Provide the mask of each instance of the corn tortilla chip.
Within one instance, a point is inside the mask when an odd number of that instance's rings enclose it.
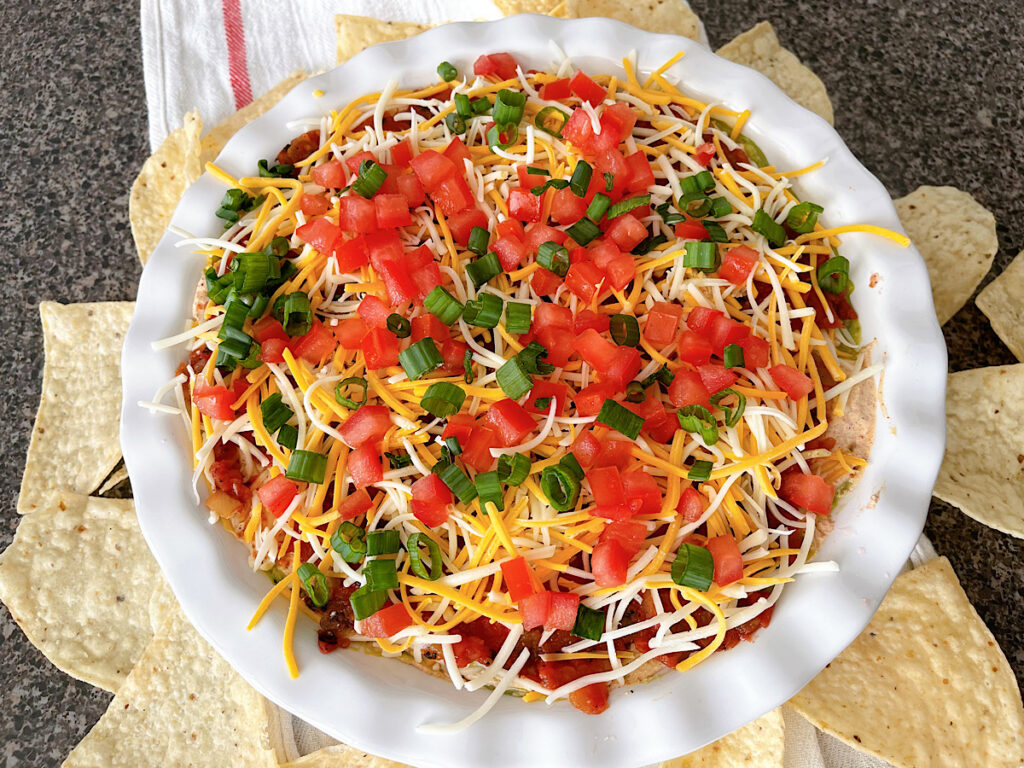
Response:
[[[700,21],[696,14],[680,0],[644,0],[636,4],[623,3],[618,0],[567,0],[565,5],[567,18],[580,18],[598,16],[608,17],[649,31],[666,34],[673,34],[696,40],[700,40]]]
[[[152,636],[149,618],[149,599],[160,574],[142,536],[130,500],[97,498],[64,492],[52,495],[49,504],[22,519],[11,545],[0,557],[0,597],[32,643],[57,667],[76,678],[114,692],[125,680]]]
[[[1024,251],[1022,251],[1005,270],[981,291],[975,301],[976,305],[989,318],[991,326],[1019,361],[1024,362]]]
[[[62,764],[64,768],[165,768],[173,766],[196,768],[277,768],[278,763],[268,730],[267,702],[229,667],[189,624],[180,610],[174,610],[148,647],[102,717]]]
[[[969,516],[984,524],[1020,538],[1024,538],[1024,404],[1020,396],[1024,391],[1024,364],[981,368],[955,373],[948,377],[946,406],[947,426],[946,451],[933,494],[956,506]]]
[[[202,122],[196,109],[185,116],[183,127],[172,132],[145,162],[131,189],[129,200],[129,216],[133,238],[141,261],[145,263],[163,235],[181,195],[201,175],[202,167],[200,160],[200,137],[202,130]]]
[[[157,585],[151,595],[148,605],[148,612],[151,628],[154,634],[159,632],[166,620],[179,609],[176,599],[165,579],[160,578]]]
[[[749,30],[739,35],[716,51],[718,55],[740,64],[753,68],[769,78],[797,103],[816,113],[830,123],[834,123],[833,107],[824,84],[795,54],[780,45],[776,33],[769,22],[761,22]]]
[[[991,267],[998,245],[994,216],[968,193],[952,187],[921,186],[910,194],[895,201],[899,216],[909,236],[924,258],[929,274],[936,311],[941,326],[964,305]]]
[[[401,21],[386,21],[371,17],[342,14],[337,14],[335,20],[337,47],[337,62],[342,63],[366,48],[378,43],[406,39],[430,28],[430,25]]]
[[[323,748],[289,763],[283,764],[280,768],[409,768],[403,764],[374,756],[343,744],[340,744]]]
[[[691,754],[661,763],[659,768],[733,768],[739,766],[749,766],[753,768],[782,768],[784,748],[784,723],[781,710],[777,709]]]
[[[507,17],[512,15],[528,13],[547,15],[553,15],[552,12],[561,4],[560,0],[493,0],[494,4],[502,15]]]
[[[40,404],[30,442],[17,507],[19,514],[27,514],[47,503],[54,490],[63,487],[87,495],[95,491],[119,462],[121,453],[118,437],[121,402],[120,360],[122,343],[134,308],[133,302],[88,303],[65,305],[44,301],[40,306],[44,338],[45,360]]]
[[[946,558],[939,558],[899,576],[866,630],[836,659],[789,703],[814,725],[858,749],[887,761],[897,768],[961,768],[968,765],[990,768],[1017,768],[1024,760],[1024,710],[1014,674],[991,634],[969,602]]]

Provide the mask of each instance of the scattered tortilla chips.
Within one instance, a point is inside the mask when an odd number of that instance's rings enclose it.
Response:
[[[730,41],[716,51],[718,55],[745,66],[751,67],[769,78],[797,103],[818,114],[831,124],[835,123],[833,107],[824,84],[795,54],[780,45],[776,34],[770,23],[763,21]]]
[[[784,720],[780,709],[776,709],[747,725],[691,754],[661,763],[659,768],[733,768],[737,766],[750,766],[754,768],[782,768],[784,749]]]
[[[277,768],[278,763],[268,730],[268,717],[265,700],[232,670],[194,630],[179,609],[174,611],[148,647],[102,717],[63,763],[63,768],[160,768],[186,765],[192,768]]]
[[[142,536],[130,500],[96,498],[65,492],[51,495],[49,504],[22,519],[11,546],[0,557],[0,597],[32,643],[58,668],[79,679],[113,692],[119,689],[152,636],[149,620],[149,599],[160,573]]]
[[[700,40],[700,20],[690,8],[679,0],[648,0],[635,4],[623,3],[618,0],[566,0],[566,14],[568,18],[578,18],[601,16],[615,19],[642,29],[658,33],[679,35],[695,40]]]
[[[102,496],[107,494],[129,479],[128,471],[122,462],[114,471],[109,474],[107,478],[99,488],[96,494]],[[130,497],[130,493],[124,494]]]
[[[335,18],[337,45],[337,62],[342,63],[366,48],[378,43],[406,39],[430,28],[430,25],[400,21],[384,21],[377,18],[344,14],[337,14]]]
[[[1024,425],[1024,401],[1020,398],[1024,388],[1024,364],[981,368],[952,374],[948,377],[946,406],[947,426],[946,451],[933,494],[958,507],[966,514],[984,524],[1020,538],[1024,538]]]
[[[141,261],[145,263],[161,238],[183,193],[203,173],[200,158],[200,138],[203,123],[196,109],[185,116],[183,127],[173,131],[146,161],[132,186],[129,199],[129,216],[133,238]]]
[[[974,302],[988,318],[993,329],[1006,345],[1020,361],[1024,362],[1024,251],[1022,251],[1001,274],[981,291]]]
[[[856,748],[885,760],[898,768],[960,768],[970,766],[1017,768],[1024,760],[1024,710],[1014,674],[993,637],[971,605],[946,558],[940,558],[899,576],[866,630],[850,646],[789,703],[811,723]]]
[[[318,750],[299,759],[282,765],[281,768],[409,768],[403,764],[374,756],[343,744],[339,744]]]
[[[921,253],[928,269],[936,311],[941,326],[964,305],[991,267],[998,245],[995,217],[969,194],[953,187],[921,186],[910,194],[895,201],[899,217],[912,241]]]
[[[43,301],[40,307],[44,338],[45,360],[40,404],[33,430],[17,505],[19,514],[26,514],[48,503],[53,491],[63,487],[82,494],[93,493],[119,462],[121,453],[118,436],[121,402],[120,358],[123,341],[134,307],[132,302],[89,303],[66,305]]]
[[[161,578],[152,593],[148,605],[148,612],[150,625],[154,634],[158,633],[167,619],[179,609],[176,599],[165,579]]]
[[[493,0],[494,4],[502,15],[507,17],[512,15],[528,13],[547,15],[555,15],[551,13],[564,3],[559,0]]]

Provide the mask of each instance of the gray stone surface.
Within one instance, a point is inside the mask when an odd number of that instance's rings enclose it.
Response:
[[[127,222],[128,189],[147,152],[137,4],[88,0],[29,3],[0,0],[0,140],[5,158],[0,180],[5,255],[0,258],[0,358],[8,368],[0,412],[9,440],[0,475],[0,549],[8,545],[16,529],[15,499],[39,391],[42,354],[37,304],[46,298],[65,302],[132,299],[139,270]],[[762,18],[773,22],[781,39],[822,77],[835,101],[837,128],[860,159],[898,197],[920,184],[955,184],[970,191],[997,214],[1001,246],[993,276],[1024,246],[1022,165],[1015,155],[1023,145],[1024,68],[1018,56],[1024,42],[1024,20],[1011,6],[987,0],[970,3],[907,3],[897,0],[856,3],[761,2],[693,0],[716,47]],[[4,608],[0,610],[0,764],[5,768],[56,766],[104,711],[110,695],[58,673],[25,639]],[[949,556],[974,604],[1003,647],[1019,677],[1024,680],[1024,643],[1018,622],[1024,614],[1024,543],[983,527],[944,504],[934,503],[926,530],[940,553]],[[953,371],[1014,361],[971,302],[944,327]]]

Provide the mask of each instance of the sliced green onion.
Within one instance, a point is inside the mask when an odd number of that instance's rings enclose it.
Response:
[[[469,97],[465,94],[459,93],[454,95],[453,99],[457,115],[463,118],[468,118],[472,116],[473,112],[472,106]]]
[[[686,221],[686,217],[680,213],[671,210],[670,203],[667,201],[655,207],[656,212],[660,215],[665,224],[669,226]]]
[[[590,183],[593,171],[592,166],[585,161],[579,160],[576,165],[572,175],[569,181],[569,187],[573,194],[578,197],[585,197]]]
[[[605,182],[605,191],[610,193],[614,187],[614,174],[606,171],[603,175]]]
[[[362,573],[367,578],[366,585],[373,591],[392,589],[397,589],[399,585],[395,559],[375,559],[365,563]]]
[[[602,234],[599,228],[590,218],[583,217],[564,231],[580,246],[585,246]]]
[[[617,345],[622,346],[636,347],[639,343],[640,339],[640,333],[637,319],[633,315],[619,314],[615,314],[610,317],[609,322],[609,331],[613,340]]]
[[[526,347],[517,354],[517,358],[521,361],[525,371],[530,374],[548,375],[554,371],[554,366],[541,360],[548,356],[548,350],[538,342],[532,340]]]
[[[518,124],[522,119],[526,101],[526,95],[520,92],[504,89],[497,92],[492,114],[494,122],[499,125]]]
[[[429,413],[438,418],[445,418],[459,412],[466,398],[466,392],[458,386],[449,382],[435,382],[429,386],[420,402],[420,406]]]
[[[366,553],[366,531],[350,521],[344,521],[332,535],[330,539],[330,544],[333,550],[347,562],[353,564],[361,562]]]
[[[611,204],[610,198],[605,193],[597,192],[586,210],[585,216],[594,222],[599,222]]]
[[[265,292],[257,294],[253,297],[253,301],[248,313],[248,317],[254,319],[260,319],[269,305],[270,297]]]
[[[716,244],[709,241],[689,241],[685,243],[684,267],[692,268],[707,272],[716,271],[720,265],[720,259]]]
[[[421,532],[416,532],[409,537],[406,546],[410,561],[410,570],[418,577],[429,581],[437,580],[442,575],[443,567],[441,552],[439,546],[432,538]],[[420,550],[421,545],[427,547],[427,553],[430,563],[429,572],[423,562]]]
[[[467,126],[465,117],[455,112],[452,112],[445,116],[445,123],[451,133],[455,135],[461,135],[467,132]]]
[[[411,334],[411,324],[408,319],[397,313],[391,313],[386,320],[386,328],[399,338],[408,338]]]
[[[817,268],[818,283],[822,290],[834,294],[841,294],[845,291],[849,283],[849,262],[844,256],[834,256]]]
[[[291,455],[288,468],[285,474],[287,478],[309,483],[322,484],[325,477],[327,462],[327,456],[321,453],[305,450],[294,450]]]
[[[437,464],[432,470],[444,483],[458,499],[461,503],[466,504],[477,497],[477,488],[460,467],[455,464],[447,463],[439,469]]]
[[[643,403],[646,399],[646,394],[645,389],[642,383],[638,381],[632,381],[627,384],[625,398],[627,402],[636,403]]]
[[[550,171],[542,167],[534,166],[527,166],[527,175],[533,175],[550,176]]]
[[[293,409],[283,402],[282,396],[280,392],[275,392],[263,400],[260,404],[260,409],[263,423],[265,428],[269,433],[273,434],[291,418],[294,414]]]
[[[529,392],[533,387],[533,382],[520,359],[517,355],[505,362],[496,372],[496,380],[499,386],[508,397],[514,400],[518,400]]]
[[[445,82],[450,82],[458,77],[458,71],[449,61],[442,61],[437,67],[437,72],[440,78]]]
[[[570,452],[559,458],[558,465],[572,477],[578,481],[582,481],[585,475],[584,471],[575,455]]]
[[[633,440],[637,438],[645,420],[612,399],[606,399],[603,404],[597,416],[597,422],[616,430]]]
[[[677,412],[677,416],[680,426],[689,433],[699,433],[705,444],[709,447],[717,443],[719,436],[717,422],[708,409],[696,404],[682,407]]]
[[[443,440],[444,447],[448,450],[451,456],[457,456],[462,454],[462,448],[459,439],[454,435]]]
[[[606,218],[610,220],[629,212],[639,207],[650,204],[650,194],[644,194],[642,195],[634,196],[618,202],[611,206],[607,211]]]
[[[727,388],[713,395],[709,398],[709,402],[713,405],[721,409],[725,414],[724,419],[726,426],[733,427],[737,424],[745,411],[746,401],[746,396],[742,393],[731,388]],[[721,400],[730,395],[734,395],[737,399],[737,407],[733,410],[719,404]]]
[[[467,385],[472,384],[475,378],[472,366],[472,352],[467,348],[464,353],[463,362],[464,373],[463,376],[464,381]]]
[[[282,258],[287,254],[290,248],[288,239],[282,236],[275,236],[264,250],[265,253]]]
[[[466,302],[463,317],[467,324],[483,328],[494,328],[500,320],[503,309],[503,300],[494,294],[486,293],[479,293],[476,298]]]
[[[517,123],[511,123],[507,124],[497,124],[493,126],[487,131],[486,136],[488,146],[492,148],[496,146],[503,150],[507,149],[515,144],[518,137],[518,127]],[[501,137],[505,137],[503,141]]]
[[[714,560],[710,551],[703,547],[685,543],[678,550],[671,568],[671,577],[674,583],[706,592],[712,584],[714,571]]]
[[[279,445],[288,449],[294,451],[297,445],[298,435],[297,427],[289,424],[285,424],[278,429],[277,438]]]
[[[225,304],[223,319],[218,335],[218,339],[225,339],[237,336],[232,331],[241,331],[247,318],[249,308],[236,293],[231,292]]]
[[[493,503],[499,511],[504,511],[504,501],[500,485],[498,473],[494,471],[478,473],[475,478],[475,484],[477,492],[480,509],[485,511],[487,502]]]
[[[696,192],[692,193],[686,193],[678,199],[677,204],[680,210],[684,211],[690,216],[696,218],[702,218],[710,213],[712,209],[712,205],[710,200],[703,192]]]
[[[708,234],[710,241],[717,243],[725,243],[729,242],[729,238],[724,229],[720,224],[710,221],[704,220],[703,225]]]
[[[368,585],[364,585],[351,594],[350,602],[354,618],[360,621],[364,620],[381,610],[388,598],[387,591],[372,591]]]
[[[534,120],[534,124],[536,128],[550,135],[561,138],[563,129],[570,116],[564,111],[552,106],[546,106],[539,111]]]
[[[824,211],[823,207],[811,202],[804,201],[793,206],[788,213],[786,221],[789,228],[798,233],[805,234],[812,231],[817,222],[818,215]]]
[[[462,314],[464,306],[444,288],[438,285],[432,288],[424,300],[424,308],[446,325],[452,325]]]
[[[557,511],[564,512],[574,508],[579,497],[580,491],[580,481],[573,477],[571,473],[559,465],[551,465],[544,468],[541,474],[541,489],[551,506]]]
[[[411,466],[412,460],[408,453],[401,454],[389,452],[385,452],[384,457],[388,460],[390,469],[399,469]]]
[[[548,241],[543,243],[539,246],[536,261],[542,267],[554,273],[560,277],[565,277],[568,271],[570,263],[568,250],[563,246],[553,241]]]
[[[695,460],[687,475],[688,479],[700,482],[709,480],[713,467],[713,462],[705,460]]]
[[[495,252],[491,251],[477,259],[465,265],[466,272],[476,287],[482,286],[502,272],[502,268],[498,258]]]
[[[257,343],[253,342],[250,348],[249,353],[244,359],[239,360],[239,365],[247,369],[254,369],[260,367],[263,363],[261,356],[261,346]]]
[[[532,188],[530,191],[532,195],[539,197],[549,188],[558,189],[563,189],[568,187],[569,183],[566,179],[549,179],[542,184]]]
[[[274,267],[277,266],[276,258],[263,252],[245,252],[236,255],[231,264],[232,270],[236,273],[235,288],[241,294],[253,293],[262,289],[274,272]]]
[[[710,215],[716,218],[721,218],[732,213],[733,211],[733,207],[727,199],[723,197],[711,198],[711,211]]]
[[[475,98],[470,101],[470,107],[473,115],[481,115],[486,114],[491,107],[491,103],[487,98],[479,97],[480,98]]]
[[[294,168],[294,164],[276,164],[270,168],[266,159],[262,159],[257,162],[258,171],[258,175],[263,178],[275,178],[287,176],[293,172]]]
[[[274,310],[274,315],[281,323],[286,333],[291,337],[296,337],[304,335],[309,332],[312,327],[312,312],[308,296],[304,292],[298,291],[279,297],[275,303]]]
[[[662,234],[649,235],[629,252],[634,255],[644,255],[661,245],[668,242],[668,237]]]
[[[529,332],[532,322],[532,305],[524,302],[507,302],[505,305],[505,328],[511,334],[523,334]]]
[[[533,403],[534,407],[545,411],[550,407],[551,401],[555,398],[548,396],[550,397],[541,397],[534,400]]]
[[[710,171],[704,170],[699,172],[693,177],[696,182],[698,187],[701,191],[708,192],[714,189],[716,183],[713,175]]]
[[[352,191],[369,200],[376,194],[387,178],[387,173],[375,162],[371,160],[364,160],[360,164],[357,176],[351,186]]]
[[[206,270],[205,274],[206,286],[210,300],[215,304],[223,304],[234,285],[235,273],[227,272],[222,276],[218,276],[216,270],[211,267]]]
[[[367,534],[367,556],[374,556],[397,554],[400,548],[400,539],[399,532],[395,529],[384,529],[386,530],[372,531]]]
[[[779,224],[768,214],[763,209],[759,209],[754,215],[751,227],[754,231],[765,236],[771,246],[776,247],[782,246],[786,240],[786,233],[784,228]]]
[[[576,620],[571,633],[576,636],[587,640],[598,641],[602,637],[606,621],[605,613],[591,608],[581,603],[578,607]]]
[[[523,454],[518,453],[516,454],[504,454],[498,458],[497,471],[498,479],[507,484],[513,486],[518,486],[528,477],[532,464],[528,457]]]
[[[338,403],[348,408],[352,409],[357,408],[366,402],[368,386],[367,380],[361,377],[348,377],[339,381],[335,388],[335,398]],[[360,387],[362,391],[361,399],[357,401],[344,395],[343,392],[350,386]]]
[[[489,240],[489,233],[486,228],[478,226],[474,226],[471,230],[468,240],[468,249],[474,253],[481,256],[486,253]]]
[[[399,353],[399,362],[409,379],[414,380],[418,379],[427,373],[434,371],[443,364],[443,360],[432,337],[425,337]]]
[[[725,346],[723,354],[724,368],[743,367],[745,363],[744,357],[743,348],[737,344],[730,344]]]
[[[656,381],[666,387],[670,386],[676,376],[664,364],[659,370],[646,377],[641,383],[645,389]]]
[[[247,335],[241,334],[245,339],[232,338],[221,341],[217,350],[216,366],[232,370],[238,365],[239,361],[247,357],[249,353],[252,341]]]
[[[302,563],[297,570],[298,577],[304,589],[316,608],[320,608],[326,606],[330,593],[326,577],[313,563]]]

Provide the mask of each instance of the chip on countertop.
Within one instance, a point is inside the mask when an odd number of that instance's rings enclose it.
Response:
[[[405,39],[431,28],[430,25],[401,21],[386,21],[371,17],[343,14],[337,14],[335,20],[337,47],[337,62],[341,63],[374,44]]]
[[[968,193],[953,187],[921,186],[906,196],[895,200],[897,211],[906,231],[924,259],[928,270],[936,311],[941,326],[961,308],[990,269],[998,247],[995,217]]]
[[[338,744],[320,749],[291,762],[282,764],[281,768],[409,768],[404,764],[375,756],[344,744]]]
[[[933,494],[959,508],[966,514],[984,524],[1020,538],[1024,538],[1024,402],[1024,364],[988,367],[955,373],[948,376],[946,406],[947,428],[946,451]]]
[[[865,631],[789,703],[811,723],[857,749],[887,761],[897,768],[962,768],[969,765],[990,768],[1018,768],[1024,761],[1024,710],[1014,674],[994,638],[971,605],[947,559],[942,557],[899,576]]]
[[[993,329],[1020,362],[1024,362],[1024,252],[1021,252],[1006,269],[980,292],[975,301],[976,305],[988,318]]]
[[[53,493],[47,505],[22,518],[13,541],[0,558],[0,597],[32,643],[58,668],[79,679],[113,692],[119,689],[152,637],[149,615],[150,597],[160,578],[157,565],[144,541],[130,500],[89,497],[69,492]]]
[[[796,102],[819,115],[831,124],[834,123],[834,111],[824,84],[797,56],[780,44],[777,35],[769,22],[762,21],[752,28],[734,38],[716,51],[718,55],[745,66],[755,69],[770,79]]]
[[[661,763],[658,768],[737,768],[744,765],[753,768],[782,768],[784,752],[784,722],[781,710],[776,709],[697,751],[685,756]]]
[[[566,0],[565,6],[567,18],[579,18],[599,16],[611,18],[653,32],[678,35],[695,40],[700,40],[700,19],[687,5],[679,0],[651,0],[639,3],[624,3],[617,0]]]
[[[44,301],[40,306],[45,356],[40,404],[31,437],[17,507],[19,514],[27,514],[47,504],[55,490],[62,488],[88,495],[99,487],[122,458],[118,436],[121,404],[120,358],[122,346],[134,308],[131,302],[86,303],[65,305]]]

